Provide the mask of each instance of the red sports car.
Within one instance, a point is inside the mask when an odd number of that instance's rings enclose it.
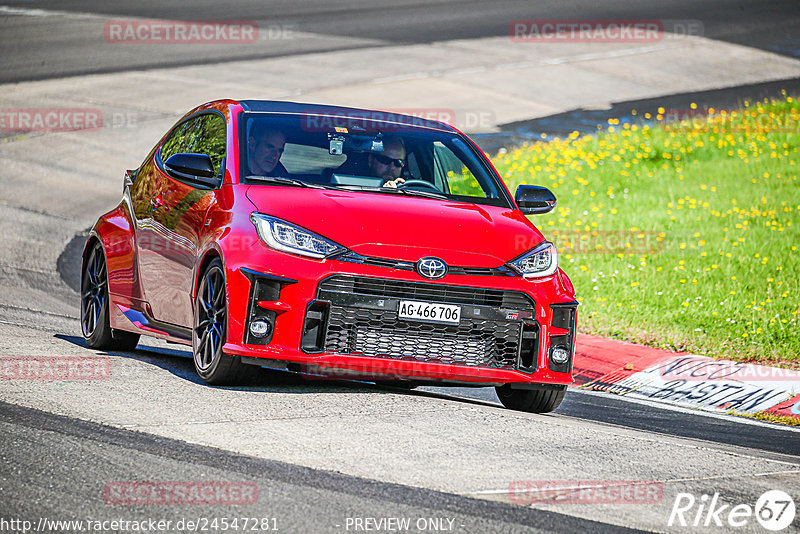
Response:
[[[142,334],[191,345],[197,373],[209,384],[235,384],[259,366],[323,376],[340,376],[408,386],[425,384],[496,387],[501,403],[513,409],[547,413],[560,405],[571,376],[577,305],[571,281],[558,266],[556,249],[524,215],[551,211],[557,200],[547,188],[521,185],[513,198],[486,156],[466,135],[445,124],[416,117],[375,111],[284,102],[220,100],[199,106],[184,116],[155,146],[138,169],[126,171],[121,204],[100,217],[90,233],[83,253],[81,315],[83,334],[90,348],[127,350],[134,348]]]

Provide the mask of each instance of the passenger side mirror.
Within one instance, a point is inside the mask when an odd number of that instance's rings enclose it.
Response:
[[[211,159],[207,154],[189,153],[178,153],[170,156],[164,164],[165,169],[177,179],[191,182],[208,187],[216,187],[218,180],[215,179],[215,173]]]
[[[556,206],[557,202],[555,195],[550,190],[545,187],[528,185],[520,185],[517,190],[515,196],[515,200],[521,211],[525,214],[542,214],[550,212]]]

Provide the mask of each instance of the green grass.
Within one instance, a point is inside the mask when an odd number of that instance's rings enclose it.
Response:
[[[530,144],[498,155],[492,160],[512,190],[522,183],[548,186],[560,200],[555,212],[531,219],[560,249],[560,264],[573,281],[580,301],[579,326],[583,332],[661,347],[738,360],[800,368],[800,262],[797,249],[800,244],[800,102],[786,98],[750,104],[735,112],[712,112],[675,124],[658,121],[652,126],[621,124],[619,120],[609,120],[609,127],[597,136],[580,136],[575,132],[567,139]]]
[[[792,426],[800,426],[800,418],[791,416],[786,416],[760,412],[761,413],[747,414],[743,414],[735,413],[731,415],[737,415],[767,422],[781,424]]]

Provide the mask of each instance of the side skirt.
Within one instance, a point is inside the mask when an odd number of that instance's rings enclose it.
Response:
[[[190,346],[192,342],[192,334],[191,329],[153,319],[146,310],[140,310],[118,303],[116,295],[112,295],[111,302],[113,308],[112,312],[115,316],[114,328],[120,329]]]

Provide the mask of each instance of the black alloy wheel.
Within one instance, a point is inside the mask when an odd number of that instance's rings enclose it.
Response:
[[[83,264],[81,280],[81,324],[83,336],[88,346],[94,349],[133,350],[136,346],[140,338],[139,334],[118,330],[111,330],[109,316],[108,276],[106,262],[102,247],[99,242],[95,242],[89,253],[85,257]]]
[[[194,309],[194,322],[192,334],[193,359],[197,373],[205,382],[215,385],[233,385],[245,382],[252,374],[255,368],[242,363],[239,357],[225,355],[222,348],[225,343],[227,328],[227,292],[223,264],[219,258],[215,258],[208,266],[202,276],[197,292]]]

